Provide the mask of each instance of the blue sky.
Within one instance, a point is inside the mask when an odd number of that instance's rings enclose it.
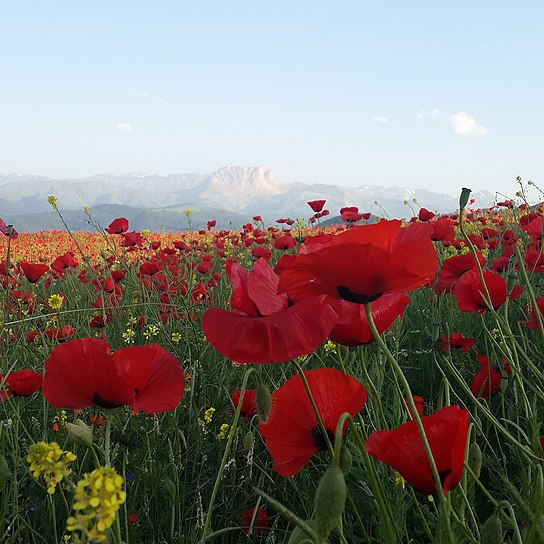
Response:
[[[96,173],[140,171],[164,175],[177,172],[209,172],[227,165],[259,165],[271,170],[280,181],[347,185],[403,185],[456,194],[462,186],[514,194],[516,175],[544,185],[544,154],[542,150],[544,83],[543,3],[536,1],[341,1],[196,1],[30,2],[22,0],[1,3],[0,12],[0,173],[21,172],[58,177],[85,177]]]

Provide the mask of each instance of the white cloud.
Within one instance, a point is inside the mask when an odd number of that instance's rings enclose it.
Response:
[[[119,122],[118,124],[117,122],[117,129],[121,132],[128,134],[134,133],[136,129],[135,128],[134,126],[128,123],[123,122]]]
[[[388,124],[390,123],[390,119],[386,117],[380,116],[371,116],[370,121],[371,119],[371,122],[379,124]]]
[[[439,113],[439,109],[437,108],[433,108],[429,110],[424,109],[420,111],[417,115],[419,119],[430,118],[434,118],[438,117]]]
[[[457,134],[464,136],[469,135],[477,135],[481,136],[485,135],[488,131],[485,127],[478,125],[476,121],[472,116],[465,112],[461,111],[450,116],[449,120],[453,130]]]
[[[134,89],[130,90],[127,90],[128,95],[137,96],[144,98],[149,96],[149,91],[144,89]]]
[[[171,103],[168,101],[161,98],[159,98],[158,101],[159,105],[161,105],[163,107],[170,107]]]

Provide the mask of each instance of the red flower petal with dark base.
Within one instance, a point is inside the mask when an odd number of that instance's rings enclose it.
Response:
[[[49,403],[56,408],[78,409],[96,405],[108,408],[112,408],[124,405],[132,405],[135,397],[134,390],[120,375],[110,355],[111,351],[107,342],[94,338],[83,338],[68,341],[54,348],[44,364],[45,372],[42,389],[44,396]]]
[[[274,468],[281,476],[294,476],[316,452],[326,449],[326,442],[320,431],[317,419],[300,375],[296,375],[272,393],[272,404],[269,416],[265,423],[259,423],[259,430],[274,461]],[[367,399],[367,394],[364,388],[357,380],[335,369],[323,368],[303,372],[327,433],[333,440],[339,418],[342,413],[347,412],[354,416],[362,409]]]
[[[372,456],[382,461],[398,471],[410,486],[426,494],[436,493],[436,489],[430,465],[424,449],[422,440],[415,421],[410,421],[391,431],[384,430],[372,433],[368,439],[365,446],[367,452]],[[446,493],[458,484],[462,475],[468,430],[468,411],[455,406],[448,406],[430,416],[422,418],[423,426],[441,479],[443,492]]]
[[[105,230],[108,234],[120,234],[124,233],[128,231],[129,224],[127,219],[122,217],[114,220],[110,224]]]
[[[132,346],[115,351],[111,356],[121,377],[132,387],[135,393],[135,399],[132,405],[135,413],[141,410],[151,413],[158,413],[172,410],[176,408],[184,394],[184,372],[181,364],[175,356],[157,344],[151,344],[144,346]]]
[[[42,374],[29,369],[24,369],[22,370],[14,371],[7,374],[0,374],[0,401],[6,400],[8,397],[25,396],[30,396],[39,389],[42,383]]]

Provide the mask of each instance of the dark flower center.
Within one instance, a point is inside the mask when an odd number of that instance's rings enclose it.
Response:
[[[384,293],[379,293],[371,295],[370,296],[365,294],[352,291],[347,287],[342,285],[337,286],[337,291],[342,299],[353,303],[362,304],[369,303],[374,301],[378,299]]]
[[[110,409],[118,407],[122,405],[116,402],[112,402],[104,400],[98,393],[95,393],[93,397],[93,404],[100,406],[107,409]]]
[[[327,443],[325,438],[319,426],[317,425],[312,428],[311,433],[313,439],[317,447],[322,451],[327,451]],[[326,429],[326,433],[328,437],[331,444],[334,443],[334,433],[331,431]]]

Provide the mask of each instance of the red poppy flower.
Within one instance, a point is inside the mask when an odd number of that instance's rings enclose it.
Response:
[[[336,314],[332,307],[323,302],[323,297],[314,297],[292,304],[284,294],[277,295],[278,279],[266,260],[261,258],[254,263],[253,270],[248,274],[240,265],[230,262],[227,266],[227,273],[233,285],[233,292],[230,303],[235,312],[231,312],[217,308],[209,309],[203,316],[202,327],[208,341],[224,356],[241,363],[275,363],[284,362],[304,354],[312,353],[327,337],[334,325]]]
[[[248,421],[253,416],[257,414],[256,395],[256,391],[251,389],[246,389],[243,399],[242,404],[240,415]],[[239,401],[241,394],[241,390],[235,390],[230,396],[232,402],[234,407],[233,411],[238,407]]]
[[[343,221],[350,223],[356,222],[362,219],[368,219],[370,216],[370,214],[363,214],[359,213],[358,207],[345,207],[340,209],[340,214]]]
[[[280,290],[288,292],[290,296],[301,299],[311,296],[326,295],[329,302],[341,300],[359,304],[375,301],[388,292],[407,292],[418,288],[426,284],[434,277],[437,267],[436,252],[431,238],[432,226],[428,224],[417,223],[401,229],[401,221],[393,220],[354,228],[332,237],[325,243],[313,243],[300,252],[293,264],[282,273],[280,280]]]
[[[104,230],[110,234],[122,234],[128,231],[129,222],[126,218],[120,217],[122,218],[117,218],[111,222],[109,226]]]
[[[461,276],[470,270],[477,270],[476,260],[472,252],[465,255],[451,257],[445,260],[440,270],[434,289],[437,294],[446,293],[450,293]],[[485,257],[478,252],[477,255],[480,266],[483,267],[485,263]]]
[[[247,534],[253,534],[257,535],[262,534],[264,530],[268,527],[268,517],[266,511],[262,508],[258,508],[256,514],[254,509],[248,509],[244,511],[241,517],[241,522],[243,530]],[[252,527],[251,522],[255,516],[254,522]]]
[[[487,299],[486,292],[480,274],[478,270],[471,270],[462,275],[454,287],[453,292],[458,304],[459,310],[467,312],[477,312],[480,314],[489,309],[486,299]],[[506,300],[507,294],[507,288],[505,279],[501,276],[492,272],[484,271],[483,275],[489,296],[489,302],[496,311]],[[521,287],[516,285],[510,294],[510,299],[514,299],[522,293]]]
[[[12,225],[10,225],[6,224],[0,217],[0,232],[5,235],[10,237],[13,240],[17,239],[18,235],[18,232],[14,229]]]
[[[50,268],[45,264],[35,264],[25,261],[21,261],[19,264],[28,281],[34,283],[38,281]]]
[[[326,441],[320,430],[317,419],[300,375],[297,374],[272,393],[272,403],[268,420],[259,423],[259,430],[274,461],[274,470],[283,476],[293,476],[304,466],[315,453],[326,449]],[[322,368],[304,372],[308,384],[328,436],[333,440],[338,420],[342,413],[347,412],[354,416],[362,409],[367,399],[367,394],[363,386],[352,377],[344,374],[338,370],[329,368]]]
[[[441,336],[439,340],[440,346],[443,350],[454,349],[459,349],[464,352],[468,352],[475,345],[475,341],[473,338],[465,337],[460,333],[451,333],[447,339],[445,335]]]
[[[69,251],[66,253],[58,257],[52,262],[50,266],[54,271],[58,272],[62,272],[68,268],[78,267],[79,263],[75,258],[73,252]]]
[[[137,346],[122,349],[112,354],[110,347],[105,341],[95,338],[83,338],[68,341],[56,347],[44,364],[45,370],[43,385],[43,393],[46,400],[56,408],[64,408],[79,409],[94,405],[106,408],[113,408],[125,405],[133,407],[134,411],[161,412],[175,408],[183,393],[183,371],[181,365],[174,356],[156,344],[141,347]]]
[[[182,366],[175,356],[157,344],[153,343],[145,346],[133,346],[114,351],[112,357],[120,376],[130,384],[135,393],[135,398],[132,404],[134,413],[143,410],[149,413],[158,413],[173,410],[179,404],[184,392],[184,374]]]
[[[141,247],[143,244],[143,239],[140,232],[133,231],[131,232],[126,232],[122,234],[123,239],[122,246],[125,247],[132,247],[136,246]]]
[[[310,201],[306,203],[310,206],[314,213],[318,213],[322,211],[324,206],[326,202],[326,200],[317,200],[313,201]]]
[[[292,247],[296,246],[296,240],[290,235],[285,235],[279,237],[275,239],[274,244],[275,249],[284,250],[291,249]]]
[[[372,456],[382,461],[398,471],[410,486],[424,493],[429,494],[436,492],[436,488],[431,468],[424,449],[422,440],[415,421],[410,421],[391,431],[385,430],[373,432],[368,439],[365,446],[367,452]],[[448,406],[430,416],[422,418],[423,426],[441,479],[443,492],[446,493],[458,484],[462,475],[468,430],[468,411],[455,406]]]
[[[419,211],[418,215],[418,219],[423,222],[426,222],[432,220],[435,216],[435,214],[425,208],[421,208]]]
[[[8,397],[23,396],[30,396],[39,389],[42,384],[42,374],[29,369],[24,369],[4,374],[0,374],[0,401],[5,401]]]
[[[486,355],[481,354],[477,356],[481,369],[474,377],[471,382],[471,390],[475,396],[484,398],[495,395],[500,391],[502,378],[501,374],[492,368],[490,363]]]

